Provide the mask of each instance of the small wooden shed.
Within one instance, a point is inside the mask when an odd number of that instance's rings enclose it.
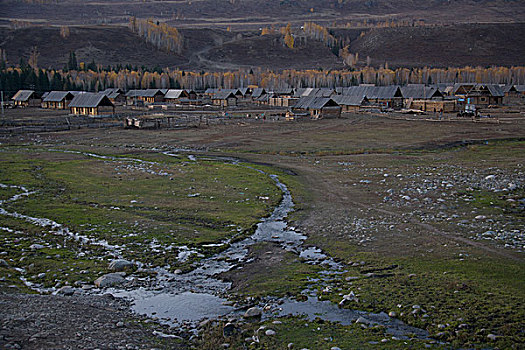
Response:
[[[19,90],[11,99],[14,101],[14,105],[20,107],[35,107],[40,106],[41,102],[41,99],[39,95],[32,90]]]
[[[224,107],[235,106],[237,105],[237,98],[235,94],[233,92],[229,91],[218,91],[212,98],[212,104],[218,106]]]
[[[101,93],[82,93],[84,94],[79,94],[70,102],[69,106],[71,114],[80,115],[96,116],[101,115],[108,115],[115,114],[115,105],[111,102],[107,96]]]
[[[74,99],[74,95],[68,91],[52,91],[46,94],[42,101],[42,105],[41,103],[42,108],[47,109],[67,109],[70,102]]]
[[[294,111],[305,111],[309,113],[312,119],[333,118],[338,118],[341,114],[341,107],[331,98],[308,97],[304,97],[299,99],[293,108]]]
[[[360,111],[362,107],[370,105],[370,104],[366,96],[354,96],[336,95],[332,98],[342,109],[342,113],[351,113],[351,112],[355,113]]]

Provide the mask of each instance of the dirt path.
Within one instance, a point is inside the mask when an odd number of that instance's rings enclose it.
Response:
[[[310,168],[303,167],[297,170],[303,173],[307,173],[306,178],[311,187],[316,193],[316,198],[322,198],[322,202],[330,203],[330,207],[344,207],[349,205],[373,211],[395,217],[401,221],[405,219],[400,213],[390,210],[385,209],[372,205],[368,205],[358,201],[350,199],[350,195],[342,196],[346,189],[340,187],[335,183],[329,180],[323,179],[323,175],[317,172],[313,172]],[[491,254],[517,261],[523,260],[514,255],[504,250],[491,247],[481,242],[475,241],[449,232],[445,232],[437,228],[430,224],[424,223],[411,217],[408,222],[422,229],[428,239],[433,239],[432,235],[438,235],[454,241],[458,243],[465,244],[484,251]],[[316,220],[316,216],[321,214],[317,211],[313,211],[311,219]]]
[[[119,349],[143,349],[147,348],[184,349],[184,344],[179,338],[166,336],[167,329],[160,328],[156,329],[151,323],[144,323],[145,319],[131,313],[128,304],[121,299],[116,299],[110,296],[69,296],[10,294],[0,294],[0,309],[4,310],[0,315],[0,348],[5,349]]]

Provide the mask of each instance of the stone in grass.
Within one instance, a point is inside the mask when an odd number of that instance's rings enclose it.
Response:
[[[32,244],[29,248],[33,250],[37,250],[45,248],[45,246],[40,244]]]
[[[494,341],[496,340],[497,336],[494,334],[488,334],[487,337],[489,340]]]
[[[260,308],[256,307],[251,307],[245,312],[244,317],[245,318],[260,318],[262,315],[262,311]]]
[[[0,259],[0,267],[8,268],[9,266],[9,265],[6,260],[2,259]]]
[[[110,262],[108,268],[113,271],[124,271],[129,270],[133,268],[133,263],[124,259],[118,259]]]
[[[271,329],[269,329],[265,331],[265,334],[268,336],[273,336],[277,333],[273,330]]]
[[[370,322],[369,320],[363,317],[360,317],[354,322],[364,324],[369,324]]]
[[[111,273],[104,275],[95,280],[94,283],[97,287],[102,288],[119,285],[124,283],[127,280],[119,273]]]
[[[59,295],[70,296],[74,294],[75,293],[75,289],[70,286],[64,286],[57,290],[56,294]]]
[[[229,337],[233,335],[236,331],[236,328],[234,324],[232,323],[227,323],[223,328],[223,336],[225,337]]]

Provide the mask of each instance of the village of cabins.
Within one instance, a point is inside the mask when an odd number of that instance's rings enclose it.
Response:
[[[205,91],[199,91],[180,89],[152,89],[123,91],[118,88],[109,88],[99,93],[75,91],[52,91],[39,95],[33,90],[20,90],[12,98],[13,107],[40,107],[46,109],[69,109],[71,115],[98,116],[116,115],[119,109],[128,106],[146,107],[152,110],[168,110],[183,106],[202,107],[213,107],[224,110],[253,106],[258,106],[270,108],[275,107],[288,110],[287,114],[315,119],[324,118],[337,118],[343,113],[353,113],[371,111],[401,111],[435,113],[454,113],[464,110],[467,104],[480,108],[516,104],[525,101],[525,85],[506,85],[471,83],[450,84],[393,86],[382,86],[364,85],[336,88],[290,88],[273,91],[255,87],[232,89],[209,88]]]

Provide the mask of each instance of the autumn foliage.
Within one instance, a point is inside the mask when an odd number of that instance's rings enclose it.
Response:
[[[80,69],[67,71],[34,69],[28,66],[3,68],[0,72],[0,89],[13,94],[19,89],[28,88],[32,85],[45,91],[54,90],[74,90],[99,91],[109,87],[118,87],[124,90],[155,88],[186,88],[200,90],[211,87],[235,88],[241,86],[256,85],[270,90],[289,87],[327,87],[348,86],[366,83],[381,85],[419,83],[425,84],[429,82],[437,83],[442,82],[450,83],[471,82],[525,84],[525,67],[493,67],[489,68],[479,67],[447,68],[417,68],[413,69],[403,68],[395,69],[367,67],[359,70],[335,70],[331,71],[313,70],[293,70],[275,71],[262,69],[248,70],[243,69],[229,72],[191,72],[167,69],[151,71],[151,70],[125,68],[105,70],[95,68],[81,70],[83,64],[79,64]]]
[[[184,41],[182,36],[176,28],[170,26],[165,23],[156,23],[151,19],[146,20],[133,17],[131,17],[129,21],[129,26],[131,30],[159,49],[171,52],[181,53]]]

